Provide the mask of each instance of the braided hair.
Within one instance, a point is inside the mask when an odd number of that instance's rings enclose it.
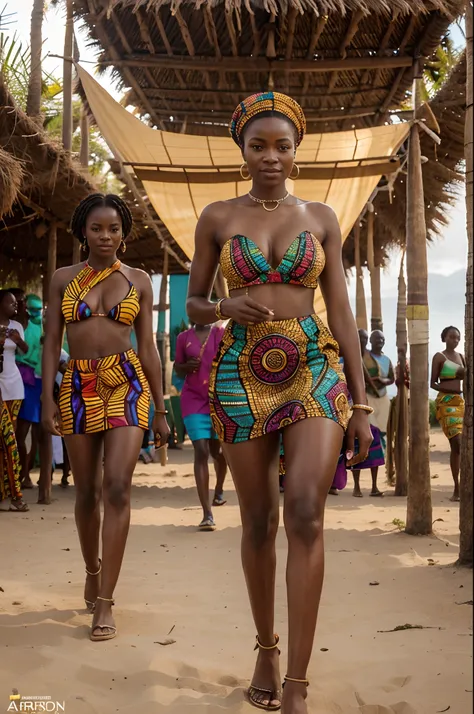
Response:
[[[444,344],[445,343],[447,338],[448,333],[452,330],[455,330],[460,336],[460,330],[456,327],[451,325],[443,329],[442,333],[441,334],[441,340]]]
[[[84,234],[87,218],[91,211],[99,207],[107,207],[115,209],[121,220],[123,232],[123,239],[127,238],[131,231],[133,223],[132,215],[125,201],[115,194],[106,194],[96,193],[88,196],[79,203],[74,212],[71,221],[71,230],[75,238],[77,238],[83,246],[86,241]]]

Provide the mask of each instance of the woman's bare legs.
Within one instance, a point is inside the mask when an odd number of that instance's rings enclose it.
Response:
[[[211,439],[209,442],[210,453],[213,460],[216,476],[216,484],[214,494],[214,499],[222,496],[227,469],[227,463],[224,456],[220,442],[216,439]]]
[[[53,457],[52,440],[52,436],[43,429],[40,424],[38,442],[39,447],[40,469],[39,481],[38,500],[38,504],[47,505],[51,505],[52,479],[52,463]]]
[[[103,487],[104,517],[102,535],[102,575],[99,594],[101,598],[112,599],[122,564],[130,523],[130,505],[132,476],[138,459],[143,439],[143,430],[138,427],[124,427],[110,430],[104,433],[104,472]],[[108,634],[107,626],[114,627],[115,625],[111,609],[112,603],[105,600],[97,600],[92,626],[92,631],[96,628],[96,634]],[[74,463],[71,463],[74,474]],[[98,625],[103,626],[99,631]]]
[[[86,570],[95,574],[99,569],[100,507],[102,484],[103,433],[84,435],[69,435],[64,438],[73,473],[76,490],[75,517],[80,543]],[[91,603],[95,603],[100,588],[100,577],[86,575],[84,598]]]
[[[29,459],[29,455],[27,450],[26,441],[31,426],[31,422],[19,418],[17,421],[16,432],[17,446],[19,454],[21,470],[20,481],[22,489],[27,488],[33,488],[30,476]]]
[[[278,479],[279,457],[279,434],[275,433],[258,439],[238,444],[223,444],[224,454],[231,470],[238,495],[242,522],[242,542],[241,546],[242,562],[255,624],[260,642],[266,646],[274,645],[274,607],[276,558],[275,543],[279,519],[279,486]],[[278,656],[277,649],[263,650],[259,649],[255,671],[252,681],[254,687],[277,692],[281,687]],[[280,703],[268,695],[261,695],[260,704]]]
[[[287,675],[292,678],[305,679],[312,651],[324,573],[324,551],[323,530],[325,502],[333,479],[343,439],[343,431],[338,424],[327,418],[311,418],[300,421],[285,429],[283,433],[286,467],[284,503],[284,522],[288,540],[287,582],[289,633]],[[281,714],[307,714],[306,697],[306,685],[287,681],[284,689]]]
[[[205,439],[200,439],[193,442],[194,456],[194,475],[199,499],[203,512],[203,520],[213,517],[210,501],[209,490],[209,469],[208,462],[210,453],[209,448],[209,440]]]
[[[449,440],[450,448],[450,464],[454,485],[454,491],[450,501],[460,501],[459,490],[459,478],[460,468],[461,446],[461,435],[456,435]]]

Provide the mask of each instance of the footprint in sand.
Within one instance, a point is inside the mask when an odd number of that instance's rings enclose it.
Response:
[[[408,685],[412,679],[412,676],[408,676],[401,677],[396,677],[392,679],[386,684],[381,687],[385,692],[392,692],[404,687]]]

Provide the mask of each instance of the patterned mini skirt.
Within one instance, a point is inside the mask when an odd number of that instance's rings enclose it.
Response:
[[[284,428],[300,420],[312,417],[323,417],[333,420],[346,429],[350,416],[350,398],[342,368],[339,362],[339,346],[329,331],[315,314],[310,316],[243,326],[232,321],[228,324],[212,368],[209,387],[211,415],[213,426],[220,440],[226,443],[244,442]]]
[[[62,433],[66,435],[95,433],[121,427],[134,426],[149,430],[150,390],[137,354],[132,349],[126,352],[97,359],[88,359],[70,360],[62,380],[59,397],[59,405]]]

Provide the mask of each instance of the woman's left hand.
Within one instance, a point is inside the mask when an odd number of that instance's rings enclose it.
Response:
[[[153,421],[153,430],[155,437],[155,448],[161,448],[167,444],[170,433],[170,429],[166,419],[166,415],[155,413]]]
[[[369,451],[373,438],[370,426],[368,413],[359,409],[353,411],[346,434],[346,455],[347,466],[353,466],[366,460],[368,456]],[[355,455],[355,444],[357,438],[359,452]]]

